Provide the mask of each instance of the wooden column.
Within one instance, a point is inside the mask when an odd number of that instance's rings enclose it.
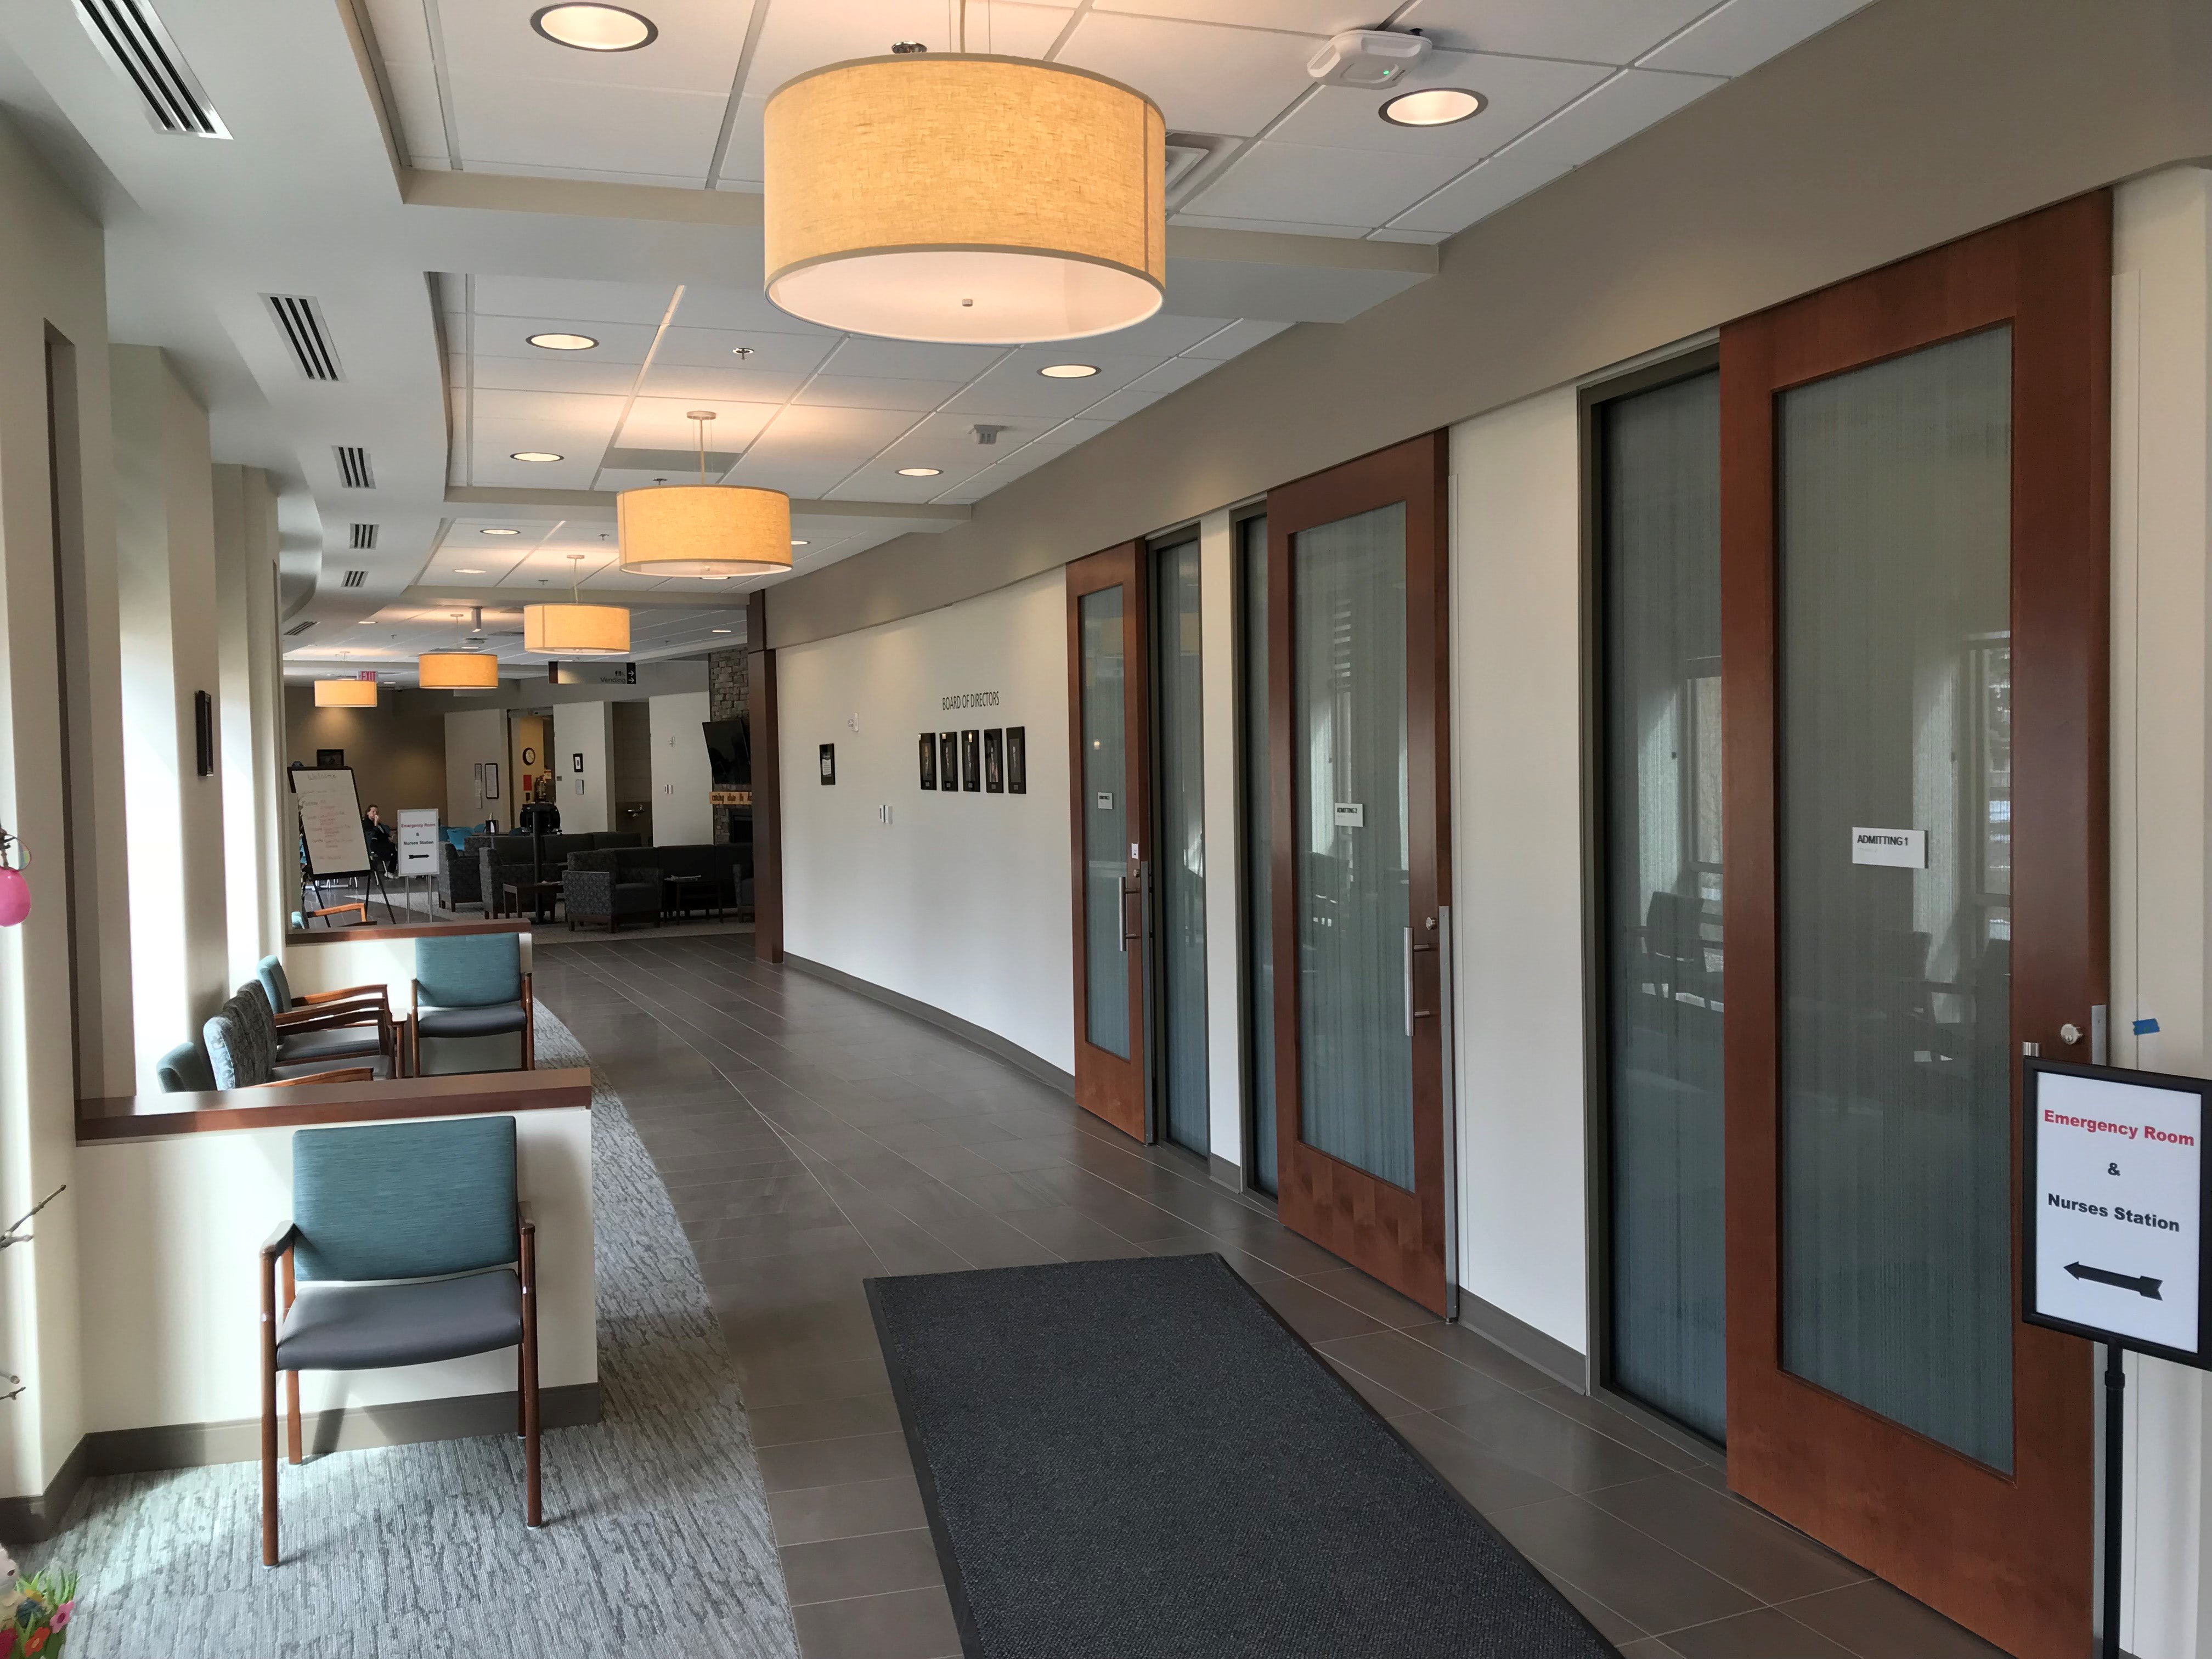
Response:
[[[781,963],[784,956],[781,871],[780,750],[775,653],[767,647],[766,593],[757,590],[747,597],[746,629],[748,722],[752,764],[756,957],[763,962]]]

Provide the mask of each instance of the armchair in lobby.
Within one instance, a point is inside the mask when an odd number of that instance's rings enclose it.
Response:
[[[264,1045],[258,1029],[237,997],[203,1025],[203,1045],[183,1044],[164,1054],[157,1064],[157,1073],[166,1091],[176,1091],[176,1087],[213,1091],[370,1081],[377,1075],[373,1066],[352,1066],[278,1078],[272,1049]]]
[[[270,1054],[272,1066],[279,1076],[288,1069],[353,1061],[380,1066],[387,1075],[398,1075],[398,1057],[396,1025],[381,1003],[340,1004],[324,1009],[296,1009],[276,1013],[264,984],[258,978],[241,983],[233,999],[258,1029],[259,1040]]]
[[[301,1130],[292,1139],[293,1215],[261,1248],[263,1565],[278,1565],[277,1375],[285,1376],[288,1462],[302,1462],[301,1370],[356,1370],[421,1364],[514,1347],[518,1350],[519,1433],[525,1443],[526,1524],[541,1527],[535,1227],[518,1192],[515,1119],[504,1116]]]
[[[408,1074],[420,1075],[421,1038],[471,1038],[519,1032],[523,1070],[534,1070],[534,997],[531,975],[521,969],[520,934],[501,932],[417,939],[403,1062]]]
[[[571,932],[581,922],[602,924],[611,933],[626,919],[647,919],[658,925],[663,908],[662,871],[659,866],[642,863],[639,854],[599,850],[574,854],[563,878],[563,896]]]
[[[337,1008],[376,1007],[390,1018],[388,988],[378,982],[319,992],[296,994],[291,988],[280,957],[270,955],[262,958],[255,972],[281,1024],[284,1015],[299,1011],[328,1012]]]

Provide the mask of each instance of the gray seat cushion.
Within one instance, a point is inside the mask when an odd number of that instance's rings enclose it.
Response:
[[[382,1053],[380,1029],[374,1025],[362,1025],[285,1034],[281,1030],[274,1061],[280,1066],[293,1066],[319,1062],[380,1056]]]
[[[354,1370],[407,1365],[452,1358],[518,1345],[522,1339],[522,1298],[518,1276],[509,1268],[456,1279],[393,1284],[302,1285],[280,1329],[276,1362],[279,1370]]]
[[[428,1009],[419,1012],[417,1024],[420,1036],[446,1038],[482,1036],[523,1030],[526,1022],[524,1006],[520,1001],[476,1007]]]

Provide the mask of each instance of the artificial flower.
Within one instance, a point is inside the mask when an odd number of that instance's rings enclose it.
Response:
[[[24,1650],[26,1655],[36,1655],[45,1648],[52,1633],[50,1627],[42,1627],[31,1634],[25,1642]]]
[[[75,1602],[73,1599],[63,1603],[57,1610],[51,1621],[52,1626],[56,1631],[65,1627],[73,1615]]]
[[[17,1638],[17,1632],[12,1624],[0,1631],[0,1659],[8,1659],[14,1653]]]

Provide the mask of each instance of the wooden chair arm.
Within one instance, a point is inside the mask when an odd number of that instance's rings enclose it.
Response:
[[[357,925],[366,925],[366,902],[356,902],[312,909],[307,912],[307,919],[326,918],[351,911],[359,920]]]
[[[281,1224],[261,1246],[260,1255],[264,1262],[271,1262],[294,1243],[300,1231],[295,1221],[287,1220]]]
[[[390,1018],[386,1011],[374,1003],[315,1009],[299,1009],[274,1016],[279,1032],[293,1032],[337,1029],[371,1024],[381,1025]]]
[[[388,1006],[388,988],[382,984],[369,984],[295,995],[295,1008],[308,1007],[325,1003],[357,1000],[373,1000],[379,1004]]]
[[[525,1233],[534,1233],[535,1228],[534,1216],[528,1200],[519,1200],[517,1205],[517,1216],[519,1229]]]
[[[335,1084],[372,1081],[376,1079],[373,1067],[349,1067],[288,1079],[276,1079],[249,1086],[262,1089],[311,1085]]]

